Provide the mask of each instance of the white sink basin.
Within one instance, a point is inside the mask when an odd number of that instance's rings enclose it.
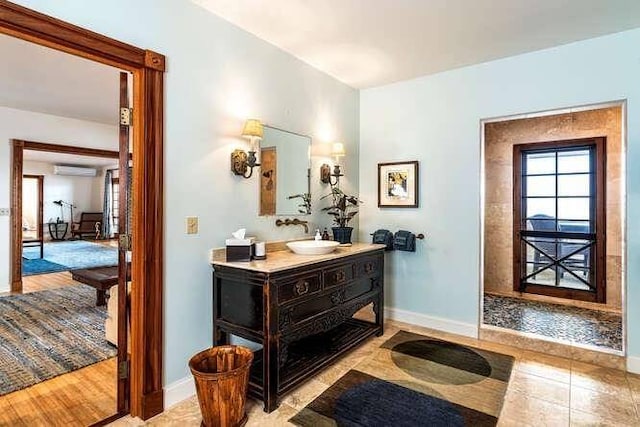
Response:
[[[334,251],[339,245],[339,243],[334,241],[322,240],[318,241],[312,240],[306,240],[302,241],[298,241],[290,242],[286,244],[290,250],[297,254],[304,255],[317,255],[328,254]]]

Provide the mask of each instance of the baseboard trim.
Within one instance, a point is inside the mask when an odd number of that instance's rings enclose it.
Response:
[[[477,338],[479,334],[479,329],[477,325],[439,317],[404,310],[391,307],[385,307],[385,317],[389,319],[412,324],[441,331],[469,337]]]
[[[640,374],[640,357],[636,356],[628,356],[627,359],[627,371],[632,373],[639,374]]]
[[[174,382],[165,388],[164,399],[164,406],[165,410],[191,397],[196,393],[194,380],[192,375],[188,375],[188,376]]]

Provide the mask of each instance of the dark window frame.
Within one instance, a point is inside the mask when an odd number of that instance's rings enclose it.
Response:
[[[606,153],[606,137],[595,137],[567,140],[518,144],[513,146],[513,289],[517,292],[522,292],[601,303],[606,303]],[[595,188],[595,197],[591,198],[591,205],[590,232],[595,240],[590,265],[595,272],[594,283],[595,287],[594,291],[531,284],[521,280],[523,263],[526,267],[526,251],[524,247],[521,230],[526,230],[527,219],[523,194],[523,165],[524,153],[533,151],[560,150],[580,147],[594,147],[595,156],[592,156],[593,184]],[[560,219],[556,210],[556,222]],[[557,188],[555,197],[557,202]]]

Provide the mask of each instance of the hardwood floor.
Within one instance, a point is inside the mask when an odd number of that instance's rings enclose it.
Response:
[[[72,279],[71,273],[67,272],[61,272],[57,273],[28,276],[23,276],[23,288],[21,292],[12,292],[14,291],[0,293],[0,297],[15,294],[22,294],[40,291],[60,288],[61,287],[78,285],[80,283]]]
[[[80,284],[79,282],[73,280],[70,272],[66,271],[66,272],[53,273],[40,275],[26,276],[23,277],[23,289],[22,293],[26,293],[47,290],[68,286],[72,286]]]
[[[116,358],[112,358],[37,384],[31,387],[8,394],[0,397],[0,426],[86,426],[104,419],[116,413],[116,392],[117,388],[116,371]],[[23,293],[27,293],[76,285],[80,283],[72,280],[70,272],[61,272],[23,277]]]
[[[112,358],[35,385],[26,389],[14,392],[0,397],[0,426],[86,426],[99,421],[116,413],[116,358]]]

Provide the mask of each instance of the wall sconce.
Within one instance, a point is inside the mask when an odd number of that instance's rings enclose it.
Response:
[[[259,167],[260,165],[257,161],[256,153],[259,146],[259,142],[263,135],[263,125],[258,119],[248,119],[245,123],[242,133],[242,136],[250,138],[250,148],[248,152],[240,149],[234,150],[231,155],[231,171],[236,175],[240,175],[247,179],[251,177],[253,172],[254,167]],[[247,176],[247,170],[249,171]]]
[[[330,165],[326,164],[322,164],[320,171],[320,178],[322,183],[329,184],[333,186],[338,184],[340,177],[344,175],[341,171],[339,164],[338,164],[340,157],[344,157],[346,154],[343,143],[334,143],[332,147],[331,156],[335,156],[336,162],[334,165],[333,173],[331,173]],[[333,182],[332,178],[335,178],[335,182]]]

